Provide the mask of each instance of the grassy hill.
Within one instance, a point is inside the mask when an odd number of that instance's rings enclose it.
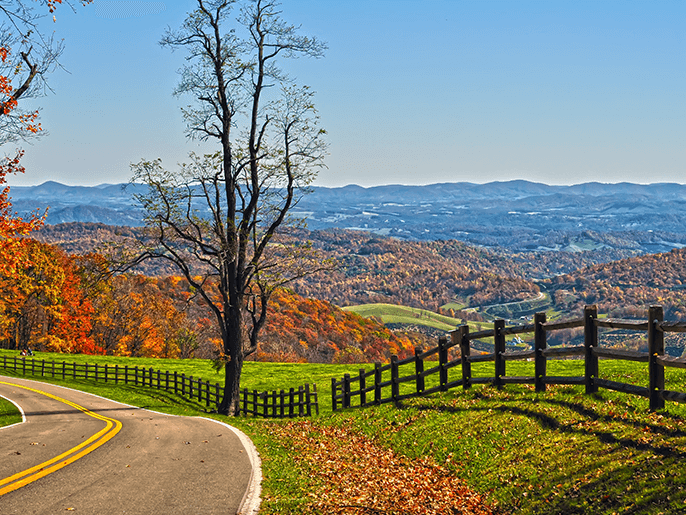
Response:
[[[606,514],[617,513],[652,514],[683,513],[686,499],[686,409],[670,402],[665,410],[649,414],[646,399],[608,391],[588,397],[580,387],[555,386],[537,395],[529,387],[510,385],[499,391],[491,387],[477,386],[466,392],[458,389],[439,395],[405,402],[397,408],[389,405],[364,409],[353,409],[330,414],[330,378],[356,372],[356,367],[333,365],[246,363],[244,386],[261,389],[286,388],[315,380],[319,386],[322,414],[309,421],[278,421],[241,418],[229,421],[252,437],[262,457],[264,480],[262,513],[313,513],[321,498],[371,513],[391,489],[365,490],[366,484],[377,485],[384,471],[373,466],[364,472],[369,481],[358,482],[359,495],[352,499],[340,490],[348,481],[348,472],[357,466],[352,456],[334,450],[346,448],[340,438],[354,439],[359,451],[371,456],[396,456],[408,473],[405,485],[409,490],[421,477],[411,475],[410,471],[421,470],[465,481],[484,501],[486,506],[500,513],[536,514],[583,513]],[[202,411],[202,407],[146,388],[124,387],[79,381],[70,386],[159,411],[224,418]],[[48,359],[98,360],[181,371],[215,381],[221,379],[204,360],[166,360],[48,355]],[[602,361],[600,376],[604,378],[640,384],[647,382],[644,364]],[[583,362],[571,360],[549,362],[549,374],[561,375],[577,373]],[[670,370],[667,379],[670,389],[686,391],[686,371]],[[508,363],[508,374],[530,375],[531,363]],[[475,376],[489,373],[487,363],[475,368]],[[433,495],[445,495],[444,501],[451,503],[448,491],[430,490]],[[330,505],[325,513],[346,513]],[[322,447],[333,449],[323,461]]]
[[[383,303],[368,304],[344,307],[343,310],[353,312],[366,318],[374,317],[385,324],[398,324],[421,325],[441,330],[447,332],[453,330],[461,324],[461,320],[422,309]]]

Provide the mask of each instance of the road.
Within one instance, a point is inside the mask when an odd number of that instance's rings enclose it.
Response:
[[[247,514],[256,512],[259,505],[259,462],[251,442],[243,434],[227,425],[210,419],[172,416],[136,408],[82,392],[35,381],[0,376],[0,395],[12,401],[24,411],[26,422],[0,429],[0,514],[5,515],[51,515],[68,511],[84,514],[165,514]]]

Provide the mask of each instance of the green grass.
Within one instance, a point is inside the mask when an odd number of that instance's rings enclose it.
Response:
[[[343,310],[347,311],[351,311],[368,318],[373,316],[379,319],[385,324],[390,323],[420,325],[431,327],[445,331],[449,331],[453,330],[461,324],[460,320],[448,316],[442,315],[426,310],[404,306],[380,303],[344,307]]]
[[[450,302],[440,307],[446,310],[452,309],[456,311],[465,309],[470,305],[466,302]]]
[[[599,514],[626,513],[686,513],[686,407],[670,402],[665,410],[649,414],[647,399],[606,391],[588,397],[582,387],[549,387],[547,392],[537,394],[530,387],[509,385],[500,390],[479,384],[467,391],[457,389],[438,395],[406,401],[398,408],[388,405],[330,413],[330,378],[357,373],[358,365],[329,365],[246,363],[243,385],[258,389],[280,389],[315,381],[320,387],[321,416],[313,418],[316,425],[343,425],[371,436],[379,444],[411,457],[431,456],[507,512],[528,514],[589,513]],[[300,513],[312,484],[306,471],[292,459],[288,445],[270,434],[275,421],[247,418],[229,420],[252,438],[263,460],[264,513]],[[204,406],[147,388],[124,387],[84,381],[55,382],[158,411],[184,415],[204,415],[227,421],[226,417],[204,413]],[[178,371],[219,382],[221,376],[215,373],[206,360],[148,360],[58,355],[58,359],[128,363]],[[647,367],[640,363],[600,360],[600,377],[647,386]],[[583,375],[583,364],[581,360],[549,361],[549,375]],[[671,369],[666,371],[667,388],[686,392],[686,371]],[[532,362],[507,362],[508,375],[534,375]],[[473,364],[474,377],[491,375],[493,363]],[[449,370],[451,380],[459,376],[459,367]],[[403,389],[412,388],[412,383],[403,383]]]
[[[396,324],[419,325],[430,327],[443,331],[449,332],[455,329],[462,324],[461,319],[454,318],[427,310],[398,305],[379,303],[374,303],[354,306],[343,307],[342,310],[354,312],[364,317],[375,317],[380,320],[385,324]],[[489,328],[489,323],[468,321],[467,323],[470,327],[470,331],[475,331]]]
[[[6,426],[21,422],[22,419],[21,414],[17,408],[12,403],[1,397],[0,398],[0,427]]]

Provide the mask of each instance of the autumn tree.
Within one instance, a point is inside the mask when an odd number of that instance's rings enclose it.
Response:
[[[163,46],[187,51],[187,63],[180,72],[181,78],[175,94],[192,97],[192,104],[183,110],[189,136],[218,143],[218,151],[213,155],[192,156],[176,173],[165,170],[159,161],[141,161],[133,166],[133,181],[149,185],[149,193],[139,196],[154,242],[140,258],[159,258],[173,262],[213,313],[222,339],[221,363],[225,371],[225,388],[219,411],[224,414],[236,414],[243,361],[257,349],[258,335],[265,324],[268,300],[274,288],[306,270],[308,246],[275,244],[281,229],[289,224],[289,213],[321,167],[325,149],[311,91],[294,83],[279,66],[283,60],[300,56],[320,57],[325,47],[318,40],[300,35],[297,27],[286,24],[275,1],[255,0],[238,4],[233,0],[199,0],[179,30],[168,30],[161,42]],[[231,16],[237,16],[237,25],[231,22]]]
[[[0,145],[26,139],[38,135],[42,129],[37,121],[38,110],[28,111],[21,108],[19,100],[41,95],[48,87],[46,75],[59,65],[58,59],[63,51],[63,43],[43,34],[37,25],[41,17],[53,15],[58,4],[62,4],[63,0],[0,0]],[[7,175],[25,172],[20,162],[24,154],[23,150],[17,150],[14,156],[5,156],[0,163],[0,246],[0,266],[11,267],[17,258],[15,237],[24,235],[41,226],[44,218],[38,211],[24,220],[13,212],[7,184]],[[73,9],[73,5],[66,0],[63,2]],[[92,0],[81,0],[84,5]]]

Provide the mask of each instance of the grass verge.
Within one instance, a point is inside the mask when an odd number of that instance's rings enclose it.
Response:
[[[1,397],[0,398],[0,428],[6,426],[18,423],[22,420],[21,414],[17,408],[12,403]]]

